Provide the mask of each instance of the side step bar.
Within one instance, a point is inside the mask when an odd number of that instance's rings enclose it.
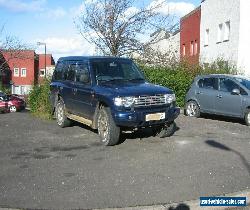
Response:
[[[75,115],[67,113],[67,117],[72,120],[82,123],[91,127],[92,127],[92,121],[88,119]]]

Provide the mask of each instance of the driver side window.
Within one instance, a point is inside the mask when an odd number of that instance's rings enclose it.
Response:
[[[231,93],[233,89],[239,89],[240,91],[240,88],[236,83],[229,79],[225,78],[220,78],[219,81],[219,90],[225,92],[229,92]]]

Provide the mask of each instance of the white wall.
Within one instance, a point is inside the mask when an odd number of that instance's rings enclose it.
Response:
[[[172,57],[175,57],[178,61],[180,57],[180,32],[178,32],[178,33],[174,35],[170,35],[170,37],[169,38],[165,38],[158,40],[155,42],[151,40],[149,45],[153,50],[158,51],[162,53],[170,53],[168,54]]]
[[[46,73],[46,77],[52,77],[53,73],[55,69],[55,66],[47,66],[46,69]],[[42,70],[44,73],[45,69],[44,68],[42,69],[40,69],[40,75],[38,76],[43,77],[45,76],[45,75],[42,75],[41,72]]]
[[[233,62],[233,64],[237,64],[238,57],[239,35],[240,10],[240,0],[205,0],[201,5],[201,44],[200,61],[203,62],[210,63],[219,58],[224,58],[225,60],[229,60]],[[218,29],[219,24],[223,24],[222,32],[223,36],[224,36],[225,22],[230,21],[230,36],[229,41],[224,41],[224,37],[223,38],[221,43],[217,43]],[[204,46],[205,42],[205,33],[206,29],[209,29],[209,41],[208,46]],[[243,0],[248,1],[250,0]]]
[[[18,86],[12,85],[12,94],[25,95],[29,94],[29,93],[32,89],[32,85],[20,85]]]
[[[247,76],[250,76],[250,0],[241,0],[240,9],[241,11],[240,16],[239,43],[239,49],[238,66],[241,70],[242,69]]]

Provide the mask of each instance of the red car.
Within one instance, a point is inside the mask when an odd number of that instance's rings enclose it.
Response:
[[[7,100],[9,111],[12,112],[20,111],[24,109],[25,109],[26,104],[24,100],[21,98],[15,95],[7,95]]]

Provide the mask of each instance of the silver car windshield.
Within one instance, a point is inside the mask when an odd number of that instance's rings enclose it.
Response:
[[[239,82],[249,90],[250,90],[250,79],[242,78],[237,78],[235,79]]]

